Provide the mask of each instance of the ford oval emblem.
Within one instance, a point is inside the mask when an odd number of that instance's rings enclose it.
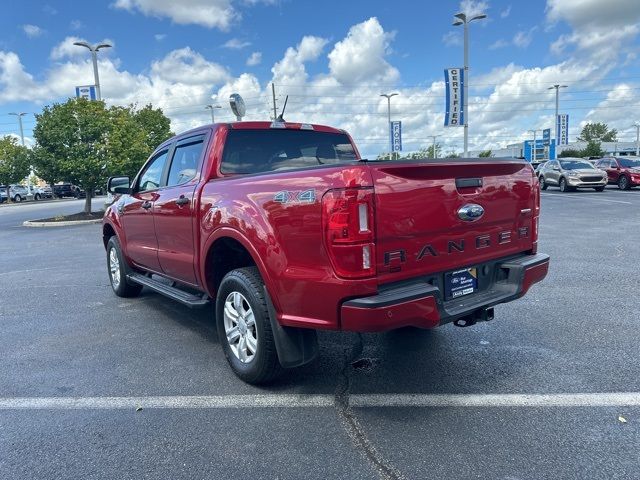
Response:
[[[479,219],[483,216],[484,212],[484,208],[482,206],[475,204],[466,204],[458,209],[458,216],[461,220],[470,222],[475,221]]]

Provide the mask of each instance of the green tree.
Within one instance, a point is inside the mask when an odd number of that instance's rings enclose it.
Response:
[[[601,143],[597,141],[593,140],[589,141],[585,149],[581,151],[583,157],[601,157],[604,153],[601,147]]]
[[[111,127],[109,114],[102,101],[90,101],[81,98],[71,99],[64,103],[46,106],[41,114],[36,115],[37,123],[34,129],[34,136],[38,148],[44,149],[40,157],[34,157],[35,160],[45,159],[57,161],[58,173],[64,180],[74,182],[86,191],[84,213],[91,213],[91,199],[95,187],[106,181],[108,156],[106,146]],[[36,165],[38,169],[42,165]]]
[[[160,108],[155,109],[149,104],[137,111],[133,106],[130,110],[136,123],[142,127],[146,134],[146,143],[150,149],[148,156],[158,146],[163,142],[174,135],[170,127],[170,119],[166,117]]]
[[[582,150],[570,149],[566,149],[561,152],[558,155],[559,158],[570,158],[568,157],[575,158],[579,158],[583,156]]]
[[[36,145],[29,153],[30,158],[29,161],[38,177],[42,179],[53,188],[54,184],[59,181],[64,180],[59,163],[52,154],[40,146]]]
[[[580,142],[589,142],[593,141],[602,142],[615,142],[617,139],[617,129],[609,129],[607,124],[597,122],[595,123],[589,123],[584,126],[579,137],[576,140]]]
[[[26,177],[29,173],[29,159],[28,150],[25,146],[18,145],[17,141],[14,137],[6,136],[0,140],[0,184],[6,185],[7,192],[7,198],[10,203],[11,199],[9,189],[9,185],[20,181]]]
[[[478,157],[483,158],[493,157],[492,150],[488,149],[490,150],[485,150],[480,152],[478,155]]]
[[[452,151],[449,152],[445,154],[445,158],[459,158],[462,156],[459,154],[452,150]]]

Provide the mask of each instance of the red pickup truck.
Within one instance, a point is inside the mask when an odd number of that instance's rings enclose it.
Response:
[[[523,161],[508,159],[456,159],[384,161],[363,160],[351,138],[345,131],[320,125],[278,122],[240,122],[208,125],[182,134],[162,143],[135,178],[111,177],[107,189],[120,197],[104,214],[103,235],[111,284],[116,295],[127,297],[139,294],[143,286],[193,307],[215,302],[216,324],[223,350],[234,372],[246,382],[259,383],[273,379],[283,367],[294,367],[312,361],[318,352],[316,329],[364,332],[383,331],[408,326],[431,328],[450,322],[462,327],[494,318],[493,306],[519,298],[548,274],[549,256],[537,252],[540,189],[532,168]]]

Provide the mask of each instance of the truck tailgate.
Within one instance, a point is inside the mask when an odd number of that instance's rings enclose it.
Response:
[[[428,274],[477,265],[483,262],[531,250],[537,235],[536,217],[539,192],[530,166],[522,161],[467,159],[463,160],[390,162],[370,165],[375,188],[376,246],[376,261],[380,284]],[[460,209],[467,205],[473,207],[477,218],[463,220]]]

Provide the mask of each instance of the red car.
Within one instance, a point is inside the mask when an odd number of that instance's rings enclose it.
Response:
[[[608,157],[598,160],[595,164],[596,168],[607,171],[609,184],[617,184],[621,190],[627,190],[636,186],[640,186],[640,159],[636,157]]]
[[[520,298],[547,274],[550,257],[537,252],[539,201],[539,185],[530,165],[521,160],[485,159],[374,161],[362,159],[350,136],[342,130],[318,125],[277,122],[243,122],[205,126],[174,137],[160,146],[133,180],[123,176],[109,179],[108,191],[121,195],[104,215],[103,236],[110,279],[115,294],[124,297],[137,295],[144,286],[192,307],[215,302],[216,322],[223,351],[235,373],[250,384],[273,379],[282,367],[296,367],[312,360],[319,350],[315,330],[382,331],[408,326],[431,328],[450,322],[462,327],[494,318],[493,306]]]

